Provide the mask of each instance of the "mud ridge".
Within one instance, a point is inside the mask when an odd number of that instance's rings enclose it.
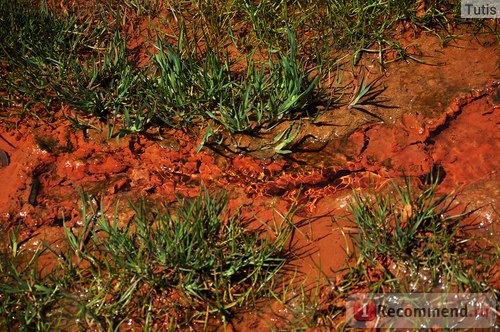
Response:
[[[493,82],[491,86],[483,90],[475,90],[462,97],[457,97],[446,110],[442,117],[437,120],[436,123],[432,123],[433,126],[430,130],[430,134],[425,143],[433,144],[433,139],[437,136],[443,131],[449,128],[450,122],[456,119],[462,112],[462,108],[466,105],[470,103],[493,93],[500,87],[500,82]]]

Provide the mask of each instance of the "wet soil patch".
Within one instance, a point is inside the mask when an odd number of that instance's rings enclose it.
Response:
[[[129,203],[143,200],[152,205],[170,209],[178,197],[198,197],[203,186],[213,191],[225,190],[229,193],[231,210],[241,209],[243,217],[251,215],[266,223],[271,223],[292,208],[296,208],[295,221],[300,232],[293,239],[298,254],[293,264],[301,281],[308,278],[313,282],[322,273],[335,282],[346,259],[345,250],[349,244],[340,228],[348,225],[343,218],[354,190],[372,189],[384,191],[393,180],[406,176],[412,177],[417,184],[438,166],[442,180],[439,189],[442,193],[456,190],[458,208],[467,206],[473,210],[470,220],[476,232],[497,242],[499,179],[499,93],[498,73],[491,61],[479,61],[484,58],[492,60],[497,57],[492,49],[475,52],[479,45],[467,41],[447,49],[448,62],[430,66],[414,63],[404,63],[388,67],[384,78],[379,82],[386,85],[384,96],[398,109],[384,108],[368,109],[384,119],[384,123],[347,107],[326,112],[314,122],[304,122],[303,132],[295,142],[297,152],[285,157],[277,156],[271,148],[262,153],[263,142],[247,137],[250,152],[221,155],[207,148],[196,152],[201,142],[200,135],[186,130],[168,129],[109,140],[105,130],[76,130],[66,116],[73,111],[66,108],[49,110],[54,113],[50,122],[11,118],[0,127],[0,223],[4,235],[11,229],[20,227],[22,245],[34,248],[42,240],[55,244],[64,237],[62,222],[75,229],[81,227],[81,196],[78,190],[83,190],[97,207],[101,204],[109,218],[116,212],[118,222],[125,226],[135,214]],[[267,329],[271,326],[280,327],[280,316],[288,315],[286,308],[274,303],[260,313],[235,319],[235,329]],[[465,66],[462,45],[469,44],[468,59],[474,66]],[[274,136],[285,127],[278,127],[269,137]],[[1,248],[7,246],[7,239],[2,239]],[[467,84],[461,84],[464,76],[468,76]],[[422,48],[437,47],[422,43]]]
[[[301,206],[298,215],[310,217],[329,213],[325,206],[331,205],[331,211],[345,207],[345,202],[336,207],[334,201],[340,199],[353,189],[384,186],[390,179],[403,176],[422,177],[430,173],[433,166],[439,165],[442,171],[442,191],[460,188],[479,182],[498,183],[498,139],[497,128],[499,120],[498,105],[494,100],[499,88],[495,84],[480,91],[475,91],[455,99],[438,118],[426,118],[419,114],[406,113],[394,125],[378,124],[368,125],[343,140],[344,145],[338,145],[336,154],[344,156],[344,162],[320,167],[302,166],[291,159],[257,159],[249,155],[236,155],[230,158],[221,157],[206,149],[196,154],[197,139],[180,130],[168,130],[162,133],[163,139],[152,140],[142,135],[131,135],[119,140],[108,140],[101,134],[95,133],[90,138],[81,131],[75,131],[69,122],[60,116],[57,127],[42,123],[33,128],[31,122],[25,122],[16,130],[3,127],[0,147],[9,157],[9,164],[0,169],[0,182],[3,189],[0,195],[1,216],[4,227],[24,225],[26,230],[35,231],[41,227],[60,225],[62,219],[72,225],[79,220],[79,187],[98,201],[102,199],[107,212],[112,213],[116,202],[130,199],[136,202],[143,199],[165,205],[175,202],[177,195],[188,197],[198,196],[201,185],[214,189],[224,188],[232,192],[232,199],[245,206],[249,213],[257,211],[260,203],[266,206],[272,201],[282,201]],[[122,202],[120,221],[126,224],[134,213]],[[476,201],[473,196],[463,200]]]

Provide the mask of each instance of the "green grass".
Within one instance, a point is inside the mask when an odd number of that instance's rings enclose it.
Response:
[[[206,50],[202,57],[198,55],[183,56],[187,42],[180,38],[176,49],[163,40],[157,42],[159,52],[153,56],[156,67],[155,80],[151,89],[157,91],[154,102],[164,106],[159,117],[168,125],[173,126],[180,122],[191,123],[204,118],[212,120],[215,124],[223,127],[231,133],[240,132],[257,132],[264,126],[270,127],[285,119],[294,117],[312,103],[318,81],[318,76],[311,80],[306,69],[297,59],[294,33],[288,32],[290,52],[277,54],[277,61],[270,57],[268,61],[258,67],[253,64],[249,64],[246,73],[234,78],[229,60],[226,56],[221,59],[215,51],[210,49]]]
[[[22,2],[1,2],[0,9],[5,19],[1,21],[5,41],[0,58],[9,72],[2,76],[2,84],[8,91],[8,95],[32,102],[48,103],[53,100],[58,100],[76,110],[114,124],[118,121],[122,133],[145,131],[150,124],[182,127],[210,120],[230,133],[257,131],[263,126],[272,126],[285,118],[293,118],[313,100],[318,80],[317,76],[310,79],[307,68],[297,59],[295,34],[288,32],[289,49],[285,52],[278,52],[275,57],[270,55],[268,61],[259,66],[250,65],[245,74],[236,77],[231,69],[230,60],[215,50],[208,48],[200,53],[188,36],[179,35],[176,45],[172,45],[163,38],[156,38],[156,53],[150,55],[151,60],[146,68],[140,68],[130,61],[131,54],[126,45],[127,37],[112,25],[105,21],[106,15],[85,17],[79,20],[70,16],[58,17],[46,8],[39,10]],[[97,28],[90,33],[91,26],[97,22]]]
[[[174,213],[150,211],[141,206],[136,207],[136,217],[129,225],[118,227],[118,220],[105,218],[101,210],[87,210],[87,203],[83,203],[83,226],[79,228],[65,227],[67,250],[62,252],[46,244],[41,246],[33,253],[25,251],[14,232],[11,237],[9,253],[3,253],[0,274],[0,292],[2,299],[0,306],[0,326],[25,330],[54,330],[72,327],[83,329],[115,330],[130,323],[148,329],[166,328],[161,322],[168,322],[167,327],[172,329],[205,324],[215,317],[226,321],[237,311],[252,307],[256,302],[269,295],[277,275],[288,259],[290,238],[294,228],[288,215],[268,229],[248,230],[238,214],[227,215],[225,195],[213,195],[204,192],[196,199],[179,201],[179,207]],[[52,254],[55,265],[43,279],[40,272],[40,257]]]
[[[498,245],[487,239],[477,238],[470,234],[470,227],[463,223],[468,213],[453,214],[450,210],[454,199],[453,195],[440,195],[436,193],[438,180],[434,180],[420,189],[412,188],[409,177],[404,184],[394,184],[392,191],[382,194],[371,191],[365,192],[354,192],[347,216],[350,225],[336,228],[344,234],[346,241],[345,249],[348,257],[345,269],[338,271],[323,271],[318,263],[317,281],[307,283],[301,282],[300,275],[284,278],[279,292],[273,293],[274,299],[286,307],[287,316],[281,317],[287,325],[298,329],[319,328],[332,329],[342,331],[346,329],[344,300],[350,295],[362,292],[385,293],[461,293],[487,293],[498,297],[498,291],[491,284],[495,271],[495,264],[499,258]],[[339,225],[336,219],[333,224]]]
[[[54,106],[58,104],[70,106],[77,114],[69,115],[76,128],[90,127],[80,119],[89,115],[107,124],[109,137],[145,131],[152,126],[186,127],[202,129],[210,126],[215,133],[260,133],[284,121],[318,115],[316,106],[323,104],[330,106],[341,103],[356,107],[366,91],[362,90],[355,92],[352,100],[343,100],[335,90],[341,86],[340,73],[348,69],[341,59],[350,53],[355,64],[365,52],[378,52],[383,64],[385,52],[394,51],[403,59],[413,59],[393,38],[394,30],[398,24],[405,22],[414,28],[439,33],[445,38],[452,34],[451,26],[459,23],[457,3],[442,1],[409,3],[405,1],[331,1],[323,3],[311,1],[285,1],[256,3],[242,0],[229,3],[220,1],[194,2],[125,1],[119,4],[107,2],[57,12],[43,0],[35,7],[31,2],[0,0],[0,89],[3,106],[21,106],[21,115],[37,111],[35,105]],[[138,49],[149,60],[139,66],[135,51],[128,46],[132,36],[128,26],[141,23],[149,26]],[[419,3],[425,6],[425,12],[418,12]],[[329,80],[332,76],[337,78],[333,88]]]
[[[347,249],[351,261],[336,282],[327,279],[332,274],[318,267],[317,283],[304,285],[299,274],[291,275],[286,266],[292,256],[290,242],[295,228],[292,223],[293,208],[279,220],[264,225],[261,229],[251,230],[246,227],[251,220],[241,220],[238,213],[228,215],[225,195],[209,195],[206,191],[193,200],[179,200],[177,209],[171,213],[146,209],[144,205],[135,206],[136,217],[126,226],[114,217],[106,218],[101,209],[89,209],[87,203],[83,204],[82,215],[86,216],[81,227],[64,227],[66,238],[66,251],[43,243],[34,252],[22,247],[15,231],[10,238],[10,250],[2,255],[0,275],[0,327],[14,326],[19,329],[55,330],[72,328],[105,330],[122,328],[128,324],[147,329],[208,328],[218,320],[220,324],[230,323],[236,313],[252,308],[263,299],[281,302],[287,309],[287,315],[280,318],[283,324],[300,328],[321,327],[344,329],[342,299],[355,292],[465,292],[498,294],[489,283],[494,264],[498,258],[498,247],[478,246],[478,239],[471,237],[462,222],[466,214],[449,214],[453,197],[449,195],[436,196],[437,181],[419,190],[412,189],[408,182],[404,185],[395,185],[393,191],[384,195],[370,192],[355,193],[350,208],[352,215],[350,236],[355,249]],[[55,262],[51,268],[39,264],[49,261]]]
[[[367,291],[400,292],[426,292],[439,291],[480,293],[494,291],[485,279],[499,253],[492,247],[478,248],[478,240],[469,234],[463,222],[467,213],[452,215],[450,211],[454,197],[450,195],[436,196],[437,180],[419,191],[413,190],[408,182],[403,186],[395,186],[393,192],[387,195],[367,194],[356,194],[350,209],[353,215],[353,222],[357,229],[354,239],[355,247],[358,257],[356,264],[351,269],[346,278],[351,285],[365,285]]]
[[[363,76],[351,95],[344,93],[343,73],[352,69],[366,53],[377,53],[382,68],[386,63],[385,54],[394,51],[398,59],[419,61],[397,42],[396,27],[437,34],[444,44],[455,37],[454,26],[462,25],[477,33],[499,34],[484,21],[475,22],[459,19],[459,1],[272,1],[137,1],[101,1],[99,5],[56,11],[44,1],[0,0],[0,105],[3,119],[31,114],[40,119],[61,106],[69,106],[72,111],[67,114],[76,129],[100,129],[93,117],[106,126],[109,138],[163,126],[194,129],[205,132],[202,144],[222,143],[226,134],[244,133],[257,136],[288,120],[291,126],[274,135],[274,152],[287,155],[306,118],[314,119],[319,105],[342,105],[366,113],[364,106],[375,102],[380,90]],[[103,211],[89,210],[84,198],[82,229],[65,228],[68,251],[64,253],[45,245],[30,253],[21,246],[15,234],[11,235],[10,252],[1,255],[0,276],[0,327],[43,331],[76,326],[81,329],[117,329],[129,323],[156,329],[158,321],[168,322],[160,328],[170,329],[207,323],[213,315],[228,321],[237,309],[250,306],[260,298],[271,295],[289,304],[292,286],[281,287],[282,294],[275,290],[276,277],[287,261],[287,242],[293,230],[289,215],[266,232],[246,230],[238,215],[226,216],[225,197],[204,194],[195,200],[179,202],[180,208],[173,214],[136,207],[136,218],[130,225],[118,227],[118,220],[105,218]],[[355,290],[384,291],[427,291],[442,287],[448,290],[484,292],[491,290],[486,282],[490,262],[499,257],[494,248],[477,249],[461,226],[463,215],[447,216],[451,196],[437,197],[435,182],[418,194],[408,186],[396,187],[392,195],[356,194],[352,208],[357,263],[349,267],[341,284],[330,285],[334,296],[342,297]],[[295,291],[294,305],[301,328],[333,324],[340,309],[322,301],[317,287],[311,294],[303,288]],[[129,45],[134,36],[128,29],[131,22],[150,26],[138,50],[146,60],[142,65]],[[39,261],[48,255],[57,255],[57,264],[47,277],[42,278]],[[47,114],[40,114],[38,104],[47,108]],[[165,298],[177,299],[164,303]]]

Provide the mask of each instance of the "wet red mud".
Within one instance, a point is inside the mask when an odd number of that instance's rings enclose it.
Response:
[[[140,135],[108,140],[101,133],[87,138],[82,131],[74,131],[67,120],[59,118],[56,124],[26,122],[19,125],[17,129],[2,126],[0,146],[9,156],[9,165],[0,169],[0,210],[3,230],[20,225],[25,238],[30,238],[26,245],[35,246],[42,240],[58,242],[63,234],[61,226],[63,220],[74,228],[81,224],[79,187],[92,197],[102,200],[107,213],[112,214],[115,210],[115,204],[120,204],[119,221],[125,224],[134,216],[128,205],[127,197],[134,202],[143,199],[166,206],[175,202],[178,197],[193,197],[198,195],[202,185],[216,191],[221,188],[229,191],[231,209],[242,207],[243,212],[268,222],[283,213],[293,205],[298,207],[295,219],[301,231],[294,240],[298,249],[298,257],[292,266],[311,279],[320,277],[318,267],[331,276],[345,264],[346,241],[338,226],[347,226],[337,216],[344,214],[353,189],[381,188],[392,179],[405,175],[417,178],[427,176],[437,164],[444,178],[439,188],[441,192],[458,191],[457,201],[476,210],[476,219],[480,219],[479,228],[485,236],[497,236],[492,229],[498,218],[499,164],[499,140],[497,126],[500,121],[498,100],[499,86],[494,84],[479,91],[473,91],[454,100],[439,117],[430,118],[408,113],[392,125],[370,124],[348,136],[345,148],[349,161],[339,165],[306,170],[292,160],[278,159],[261,160],[248,155],[237,155],[230,158],[221,157],[207,149],[195,154],[198,142],[187,133],[177,130],[168,130],[161,134],[167,139],[159,141]],[[35,178],[40,183],[35,202],[30,202]]]
[[[201,141],[196,134],[180,130],[164,130],[159,134],[130,135],[119,139],[107,139],[105,130],[76,131],[64,116],[72,111],[64,108],[57,110],[51,122],[12,119],[0,127],[0,148],[8,155],[8,165],[0,168],[0,228],[4,234],[10,229],[20,226],[23,245],[35,247],[42,239],[49,243],[59,243],[64,235],[62,222],[74,228],[81,226],[81,197],[78,190],[82,190],[97,203],[101,200],[108,216],[119,210],[118,221],[125,226],[134,216],[128,202],[144,201],[167,208],[176,202],[178,197],[196,197],[203,186],[213,191],[227,190],[230,200],[229,207],[233,210],[240,208],[244,216],[256,216],[259,220],[270,223],[293,208],[297,208],[294,220],[299,230],[293,240],[297,256],[291,267],[297,271],[300,281],[327,276],[333,280],[341,276],[335,272],[344,267],[348,243],[340,228],[353,227],[343,219],[354,190],[373,188],[381,190],[394,179],[410,175],[417,183],[438,167],[442,180],[438,190],[442,193],[457,192],[457,206],[476,210],[470,218],[476,232],[498,243],[498,201],[500,188],[499,159],[500,87],[498,81],[479,73],[472,75],[467,86],[456,87],[459,80],[455,72],[455,81],[440,79],[451,91],[444,97],[435,90],[430,92],[433,100],[405,96],[398,99],[400,108],[386,123],[367,121],[352,122],[359,129],[336,133],[338,128],[325,130],[310,126],[315,140],[304,143],[301,151],[289,158],[268,157],[260,158],[251,153],[222,156],[207,148],[195,153]],[[234,330],[286,328],[287,309],[278,303],[273,303],[261,312],[234,319]],[[391,96],[423,84],[417,78],[409,83],[388,85],[387,93]],[[445,75],[433,74],[428,87],[414,92],[421,97],[441,76],[449,77]],[[401,76],[408,78],[415,63],[405,67]],[[307,149],[308,144],[322,146],[319,152]],[[394,80],[394,69],[389,68],[388,81]],[[495,277],[494,284],[499,288],[499,278]]]

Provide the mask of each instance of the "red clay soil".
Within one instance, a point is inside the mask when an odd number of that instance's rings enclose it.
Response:
[[[193,197],[199,194],[202,185],[212,190],[228,190],[231,209],[241,206],[244,214],[256,216],[267,223],[295,205],[300,206],[295,218],[301,232],[294,241],[301,254],[294,263],[298,272],[315,279],[319,273],[318,265],[332,279],[345,262],[345,240],[338,227],[347,225],[337,216],[344,215],[353,189],[365,189],[374,184],[378,190],[391,180],[405,174],[419,180],[429,174],[434,166],[439,166],[443,180],[438,189],[443,192],[458,190],[457,201],[463,205],[470,203],[470,209],[480,208],[475,214],[478,233],[499,239],[493,228],[498,222],[500,179],[498,172],[500,151],[498,134],[500,95],[498,79],[493,83],[491,77],[480,79],[478,74],[473,85],[453,89],[454,99],[447,96],[445,106],[433,100],[428,112],[419,112],[428,104],[417,98],[411,104],[422,103],[420,108],[398,111],[400,115],[383,124],[366,121],[355,131],[335,138],[335,128],[328,127],[328,132],[317,129],[316,139],[327,143],[320,152],[307,151],[307,146],[316,143],[303,140],[302,151],[290,158],[272,157],[262,159],[249,154],[222,156],[207,148],[195,153],[201,138],[182,130],[164,130],[160,134],[129,135],[119,140],[106,138],[105,131],[76,131],[64,116],[72,111],[64,108],[57,110],[50,120],[23,119],[15,123],[16,118],[0,126],[0,149],[8,154],[9,164],[0,169],[0,226],[4,231],[20,225],[27,246],[37,244],[42,238],[51,242],[63,237],[62,220],[73,228],[81,224],[79,188],[83,189],[97,204],[101,198],[106,212],[111,217],[118,203],[119,222],[126,225],[134,215],[127,201],[145,200],[151,204],[163,204],[167,207],[176,201],[176,197]],[[269,311],[262,317],[248,317],[240,323],[235,322],[235,330],[268,328],[276,322]],[[389,68],[388,91],[389,95],[397,93],[394,68]],[[410,83],[432,89],[432,80],[425,82],[420,78]],[[270,308],[277,315],[285,308]],[[455,85],[463,79],[455,73]],[[399,104],[413,100],[399,98]],[[431,94],[438,97],[438,92],[434,89]],[[494,52],[489,52],[490,59],[494,59]],[[418,65],[431,73],[428,67]],[[404,71],[405,66],[396,67]],[[492,76],[499,77],[497,71]]]
[[[83,131],[74,131],[69,120],[64,120],[60,112],[58,121],[47,123],[21,122],[15,130],[2,126],[0,146],[9,156],[10,164],[1,169],[0,185],[4,189],[0,193],[1,218],[4,225],[21,221],[30,229],[61,223],[62,218],[70,222],[77,216],[79,196],[75,188],[82,188],[90,195],[103,197],[105,207],[124,194],[133,200],[143,198],[168,204],[176,201],[176,195],[191,197],[198,195],[201,185],[213,188],[231,188],[233,199],[246,198],[255,205],[258,198],[278,197],[287,201],[306,204],[307,214],[315,212],[316,201],[335,196],[343,189],[366,187],[370,179],[385,180],[405,174],[412,177],[423,176],[430,172],[433,165],[439,165],[446,172],[442,186],[444,191],[482,180],[495,178],[498,164],[498,132],[494,130],[499,118],[495,97],[499,87],[490,87],[455,100],[439,118],[425,118],[405,113],[395,125],[370,124],[349,136],[344,149],[350,160],[340,165],[315,168],[303,167],[292,160],[277,159],[261,160],[248,155],[236,155],[231,158],[224,158],[206,150],[194,153],[199,142],[180,130],[169,130],[161,134],[165,138],[159,142],[141,135],[128,136],[119,140],[107,140],[101,135],[85,137]],[[34,202],[29,201],[34,180],[41,182]]]

